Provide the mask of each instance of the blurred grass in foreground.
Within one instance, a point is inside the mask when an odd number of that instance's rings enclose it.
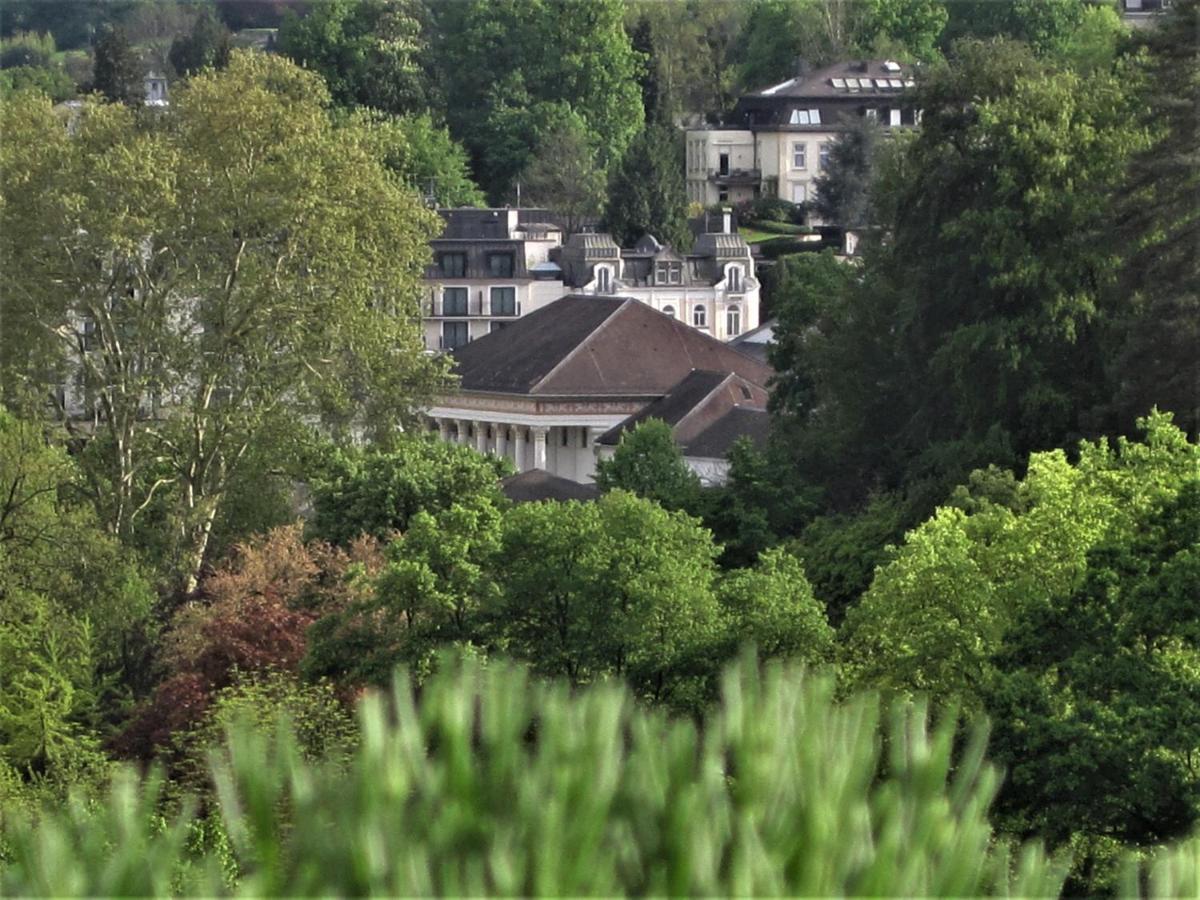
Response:
[[[881,720],[880,704],[870,696],[835,704],[831,681],[776,664],[761,668],[746,660],[726,672],[719,706],[702,729],[636,705],[622,687],[604,684],[571,694],[563,685],[536,681],[514,664],[462,661],[429,678],[418,693],[401,672],[390,696],[368,696],[360,706],[360,743],[351,762],[306,763],[286,721],[271,731],[236,726],[212,763],[224,850],[194,836],[218,821],[196,819],[194,802],[167,820],[160,812],[161,781],[122,772],[104,803],[89,804],[81,799],[36,817],[10,809],[0,823],[0,893],[7,895],[301,895],[586,895],[1056,895],[1065,877],[1065,860],[1048,860],[1035,845],[1017,849],[995,838],[986,819],[999,775],[984,759],[986,737],[982,728],[954,755],[955,722],[947,719],[931,727],[921,705],[897,705]],[[1197,854],[1193,845],[1155,863],[1148,875],[1130,866],[1125,889],[1177,895],[1196,885]]]

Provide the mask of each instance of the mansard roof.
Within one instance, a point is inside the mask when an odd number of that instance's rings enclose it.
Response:
[[[456,373],[463,391],[544,396],[614,397],[661,396],[696,369],[736,374],[752,385],[765,386],[772,373],[768,366],[681,322],[631,298],[571,295],[560,299],[454,351]]]

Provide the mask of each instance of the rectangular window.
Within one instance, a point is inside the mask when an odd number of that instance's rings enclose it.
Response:
[[[864,112],[866,118],[873,121],[878,119],[878,110],[873,108],[867,108]]]
[[[469,322],[444,322],[442,328],[442,349],[451,350],[466,344],[469,339]]]
[[[889,124],[893,127],[899,127],[901,124],[901,110],[893,108],[889,110]]]
[[[832,147],[831,143],[826,142],[819,145],[819,153],[818,166],[820,171],[825,171],[829,165],[830,155]]]
[[[488,253],[487,258],[488,272],[492,277],[507,278],[513,277],[514,271],[514,255],[510,252],[499,252],[495,253]]]
[[[490,307],[492,315],[515,316],[517,313],[516,308],[515,287],[492,287],[490,293]]]
[[[669,276],[669,280],[672,285],[679,285],[682,281],[682,264],[674,264],[670,267]]]
[[[792,148],[793,156],[792,165],[794,169],[806,170],[806,144],[802,143],[793,143]]]
[[[736,307],[732,307],[727,310],[727,335],[731,337],[739,334],[741,330],[740,324],[740,310]]]
[[[792,202],[795,204],[801,204],[807,202],[807,196],[806,185],[802,184],[792,184]]]
[[[587,448],[588,444],[588,429],[584,427],[580,429],[581,445],[582,448]]]
[[[442,316],[468,316],[468,289],[464,287],[447,287],[442,290],[443,303]]]
[[[467,258],[465,253],[455,252],[448,252],[439,254],[439,266],[444,277],[458,278],[465,277],[466,273],[466,266]]]

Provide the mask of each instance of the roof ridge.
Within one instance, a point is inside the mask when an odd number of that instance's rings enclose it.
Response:
[[[699,398],[684,415],[680,417],[672,427],[672,431],[678,428],[706,404],[709,399],[715,394],[724,388],[731,379],[737,377],[736,373],[730,372],[723,373],[717,372],[715,374],[723,374],[721,380]],[[710,370],[693,369],[685,379],[695,372],[714,371]]]
[[[593,302],[600,299],[619,299],[623,300],[582,340],[578,343],[556,363],[539,379],[529,386],[528,393],[532,394],[571,360],[601,332],[621,310],[625,308],[628,303],[638,303],[632,298],[590,298],[579,295],[569,295],[561,300],[579,297],[582,302]]]

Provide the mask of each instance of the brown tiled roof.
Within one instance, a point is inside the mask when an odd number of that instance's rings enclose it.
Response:
[[[756,385],[765,385],[773,373],[767,366],[653,308],[630,298],[574,295],[559,300],[454,351],[456,368],[462,390],[556,396],[662,396],[695,369],[734,373]]]
[[[515,503],[547,501],[567,501],[571,500],[590,501],[599,498],[599,490],[593,485],[580,483],[554,475],[541,469],[532,469],[519,474],[507,477],[501,481],[501,489],[505,496]]]

